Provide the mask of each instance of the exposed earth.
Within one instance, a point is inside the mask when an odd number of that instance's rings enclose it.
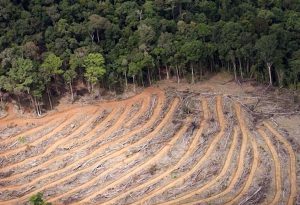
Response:
[[[178,84],[168,81],[161,82],[132,97],[117,101],[104,101],[89,105],[78,104],[58,106],[57,111],[52,112],[41,118],[21,117],[10,108],[6,117],[0,119],[0,204],[24,204],[35,193],[42,192],[46,200],[55,204],[103,204],[107,205],[140,204],[191,204],[220,204],[237,204],[241,205],[258,204],[285,204],[289,205],[300,204],[300,120],[297,103],[291,103],[288,111],[285,107],[287,98],[276,96],[276,105],[269,103],[270,93],[246,83],[239,86],[216,75],[208,81],[194,85]]]

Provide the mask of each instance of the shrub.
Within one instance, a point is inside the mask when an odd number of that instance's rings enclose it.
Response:
[[[38,193],[30,197],[29,202],[33,205],[51,205],[51,203],[47,202],[45,202],[43,198],[43,194],[39,192]]]

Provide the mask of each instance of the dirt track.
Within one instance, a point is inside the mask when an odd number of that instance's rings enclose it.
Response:
[[[283,134],[279,132],[271,122],[264,122],[257,126],[252,125],[251,119],[238,103],[227,97],[219,95],[206,95],[166,91],[154,88],[148,88],[142,93],[129,99],[115,102],[106,102],[96,105],[74,106],[38,119],[22,119],[12,114],[0,120],[0,204],[24,204],[33,193],[42,192],[46,200],[55,204],[152,204],[242,204],[296,204],[297,192],[297,170],[295,150]],[[10,126],[12,123],[18,126]]]

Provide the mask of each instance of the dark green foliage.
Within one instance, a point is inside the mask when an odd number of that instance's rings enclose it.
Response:
[[[206,73],[227,70],[235,74],[235,79],[252,78],[264,83],[295,88],[299,88],[300,68],[300,1],[295,0],[287,1],[268,1],[256,0],[252,1],[206,0],[171,0],[109,1],[89,0],[74,1],[68,0],[46,1],[14,1],[2,0],[0,4],[0,91],[9,93],[16,97],[22,96],[28,98],[36,108],[40,112],[39,102],[48,99],[51,108],[53,96],[60,96],[66,89],[70,91],[73,99],[73,89],[78,81],[83,82],[92,90],[96,83],[107,89],[121,90],[127,86],[128,82],[141,85],[150,84],[154,81],[175,76],[179,82],[182,78],[188,79],[193,83],[201,80]]]

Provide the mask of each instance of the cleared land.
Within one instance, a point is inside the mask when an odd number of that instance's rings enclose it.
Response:
[[[0,120],[0,204],[23,204],[35,193],[42,192],[46,200],[55,204],[103,204],[107,205],[144,204],[191,204],[242,204],[283,204],[292,205],[297,203],[297,160],[295,150],[286,137],[272,122],[268,121],[254,125],[252,119],[238,102],[228,96],[222,95],[169,91],[165,92],[156,88],[149,88],[140,94],[126,100],[74,107],[39,119],[22,119],[10,115]]]

